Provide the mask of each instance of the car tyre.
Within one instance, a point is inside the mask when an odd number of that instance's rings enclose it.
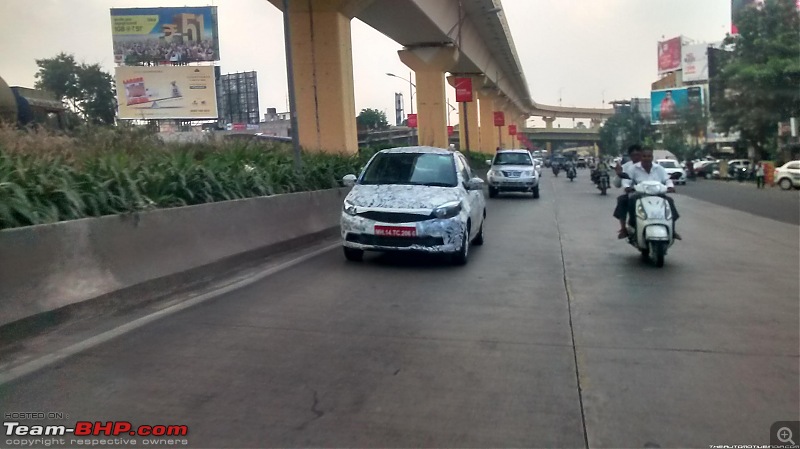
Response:
[[[497,197],[498,193],[498,189],[494,187],[490,186],[488,190],[489,190],[489,196],[490,198],[494,198]]]
[[[483,245],[484,243],[484,231],[483,229],[484,223],[482,222],[478,232],[475,238],[473,239],[472,244],[477,245],[475,246]]]
[[[784,178],[779,181],[779,186],[780,186],[782,190],[789,190],[793,187],[792,182],[789,178]]]
[[[469,235],[470,231],[469,226],[463,236],[461,248],[457,252],[452,255],[452,264],[462,266],[467,264],[468,260],[469,252]]]
[[[538,185],[533,188],[533,198],[535,199],[539,199],[540,197],[539,187]]]
[[[343,247],[345,258],[349,261],[355,262],[359,262],[363,260],[364,251],[362,250],[347,247]]]

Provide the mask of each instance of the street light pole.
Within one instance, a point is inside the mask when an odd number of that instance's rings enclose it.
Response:
[[[293,74],[293,64],[292,51],[290,37],[289,0],[283,0],[283,10],[284,30],[285,48],[287,68],[287,74],[289,101],[291,134],[294,158],[294,169],[299,172],[302,167],[302,162],[299,141],[299,135],[294,81]]]

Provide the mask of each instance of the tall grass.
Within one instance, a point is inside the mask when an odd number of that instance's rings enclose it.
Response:
[[[47,132],[22,131],[0,126],[0,229],[91,217],[260,196],[337,187],[343,174],[358,172],[369,155],[303,154],[303,171],[294,171],[292,153],[286,145],[243,142],[192,144],[165,144],[150,133],[138,129],[90,128],[70,136]]]

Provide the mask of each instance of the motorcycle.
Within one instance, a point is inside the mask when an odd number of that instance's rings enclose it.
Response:
[[[552,169],[554,176],[558,176],[560,170],[558,166],[554,164],[553,166],[552,164]]]
[[[601,171],[597,171],[593,176],[597,188],[601,191],[601,195],[606,195],[608,190],[610,186],[610,177],[607,170],[603,170]]]
[[[573,181],[576,176],[576,170],[574,166],[571,166],[567,168],[567,175],[570,181]]]
[[[636,227],[631,227],[629,222],[627,226],[628,234],[628,243],[640,251],[643,261],[650,261],[657,267],[663,267],[665,257],[669,248],[674,244],[674,238],[672,212],[669,203],[661,196],[667,193],[667,187],[658,181],[644,181],[634,186],[636,197],[635,209]]]

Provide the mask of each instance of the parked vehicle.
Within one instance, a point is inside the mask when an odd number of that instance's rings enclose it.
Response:
[[[497,152],[492,160],[486,160],[491,167],[487,174],[490,198],[495,198],[500,192],[531,192],[534,198],[539,198],[539,172],[536,168],[535,162],[527,150],[502,150]]]
[[[482,179],[473,176],[466,159],[460,152],[430,147],[406,147],[383,150],[375,154],[358,177],[350,173],[343,178],[344,185],[353,187],[344,200],[340,223],[344,256],[350,261],[360,261],[365,251],[415,251],[450,254],[454,263],[462,265],[467,263],[471,243],[478,245],[483,244],[484,236],[483,228],[486,212]]]
[[[700,169],[696,169],[695,173],[697,177],[701,177],[707,179],[720,179],[719,162],[710,162],[703,165]]]
[[[774,176],[775,182],[784,190],[789,190],[794,187],[800,189],[800,160],[795,160],[786,163],[780,167],[775,169]]]

